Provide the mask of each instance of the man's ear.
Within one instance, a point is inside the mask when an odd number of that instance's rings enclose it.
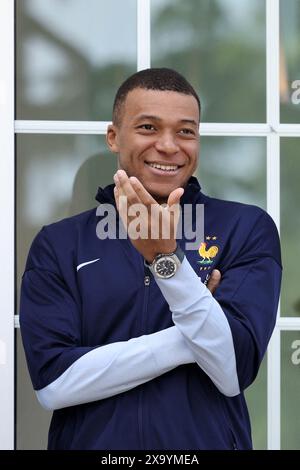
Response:
[[[107,145],[111,152],[115,153],[119,153],[118,136],[118,132],[116,127],[114,124],[110,124],[107,129],[106,138]]]

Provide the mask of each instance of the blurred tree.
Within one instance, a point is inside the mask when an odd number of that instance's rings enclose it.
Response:
[[[265,21],[264,2],[255,0],[252,4],[254,12],[248,16],[246,22],[244,17],[245,28],[234,27],[232,20],[232,8],[225,8],[227,2],[215,0],[206,1],[190,0],[186,2],[165,0],[161,2],[154,2],[152,25],[152,66],[168,66],[179,71],[189,79],[202,98],[204,106],[204,114],[202,119],[206,122],[265,122],[266,116],[266,109],[265,70],[266,66],[265,49]],[[241,2],[237,9],[242,10],[246,2]]]

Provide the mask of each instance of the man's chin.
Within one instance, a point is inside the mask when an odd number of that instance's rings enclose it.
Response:
[[[170,188],[170,190],[168,190],[165,187],[163,191],[152,187],[146,187],[146,189],[156,201],[160,203],[167,202],[169,196],[174,189],[177,189],[174,187]]]
[[[179,187],[181,186],[177,184],[169,184],[146,181],[141,181],[146,190],[147,190],[156,201],[160,203],[165,202],[167,202],[168,198],[172,191],[173,191]]]

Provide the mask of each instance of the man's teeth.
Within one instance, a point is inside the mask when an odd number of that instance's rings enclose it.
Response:
[[[178,169],[179,167],[176,165],[164,165],[153,163],[148,163],[148,165],[154,168],[156,168],[165,171],[174,171]]]

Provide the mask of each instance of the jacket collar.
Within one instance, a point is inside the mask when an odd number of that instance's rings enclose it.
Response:
[[[200,192],[201,187],[196,177],[192,176],[189,180],[185,189],[185,191],[180,201],[181,205],[185,203],[193,203],[197,197]],[[95,199],[100,203],[110,203],[115,205],[114,194],[114,184],[110,184],[104,188],[99,187]]]

